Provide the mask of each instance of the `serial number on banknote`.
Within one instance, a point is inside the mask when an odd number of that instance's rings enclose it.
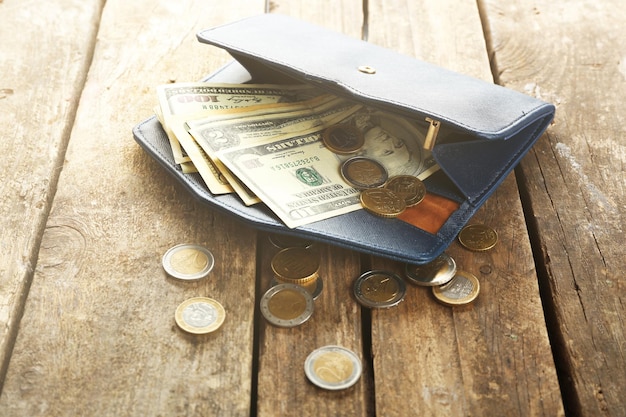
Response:
[[[314,157],[310,157],[287,162],[271,166],[272,171],[279,171],[296,167],[301,166],[309,165],[314,162],[319,162],[320,158],[316,156],[312,156]]]

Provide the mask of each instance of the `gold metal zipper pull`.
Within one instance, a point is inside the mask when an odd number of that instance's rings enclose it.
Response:
[[[437,137],[441,123],[442,122],[426,117],[425,120],[430,123],[425,139],[423,147],[428,150],[432,150],[434,148]]]

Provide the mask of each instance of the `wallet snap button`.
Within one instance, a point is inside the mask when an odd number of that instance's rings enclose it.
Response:
[[[376,73],[376,69],[373,67],[366,65],[362,65],[358,67],[358,69],[359,71],[366,74],[374,74]]]

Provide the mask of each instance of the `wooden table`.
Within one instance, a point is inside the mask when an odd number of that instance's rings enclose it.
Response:
[[[286,1],[191,1],[55,0],[35,2],[0,0],[0,115],[3,156],[0,209],[0,416],[429,416],[559,416],[626,416],[626,252],[623,245],[626,204],[625,174],[626,12],[618,0],[494,1]],[[350,295],[352,280],[361,272],[377,267],[401,273],[403,264],[323,245],[321,271],[325,287],[312,318],[302,326],[286,330],[268,325],[258,312],[258,299],[271,280],[269,262],[276,250],[265,235],[195,201],[132,140],[131,127],[153,113],[156,84],[197,80],[231,59],[221,50],[197,43],[194,35],[201,29],[265,11],[288,14],[457,71],[495,82],[557,104],[556,121],[473,220],[495,227],[501,240],[491,252],[472,253],[454,243],[448,251],[461,267],[478,275],[482,286],[478,300],[463,308],[442,307],[425,288],[409,286],[405,301],[392,310],[361,309]],[[313,349],[329,344],[344,345],[360,355],[365,370],[355,387],[339,392],[324,391],[307,382],[302,362]],[[185,242],[206,245],[217,260],[209,279],[184,284],[165,277],[159,259],[170,246]],[[226,306],[227,320],[218,332],[203,336],[191,336],[177,329],[173,310],[191,296],[212,296]]]

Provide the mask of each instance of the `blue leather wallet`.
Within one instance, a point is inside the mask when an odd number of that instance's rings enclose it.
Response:
[[[553,120],[555,109],[553,105],[515,91],[435,66],[375,45],[279,14],[263,14],[203,31],[198,34],[198,41],[226,49],[235,60],[209,76],[207,80],[224,83],[309,83],[329,92],[423,124],[427,130],[426,141],[440,170],[426,179],[427,199],[399,218],[387,219],[360,210],[292,229],[287,228],[264,204],[245,206],[236,195],[212,195],[197,174],[185,174],[175,165],[167,136],[156,118],[150,117],[133,128],[134,139],[197,198],[213,207],[230,213],[253,226],[268,231],[299,236],[405,262],[420,264],[431,261],[447,248],[463,227],[512,170]],[[448,133],[436,135],[437,129]]]

